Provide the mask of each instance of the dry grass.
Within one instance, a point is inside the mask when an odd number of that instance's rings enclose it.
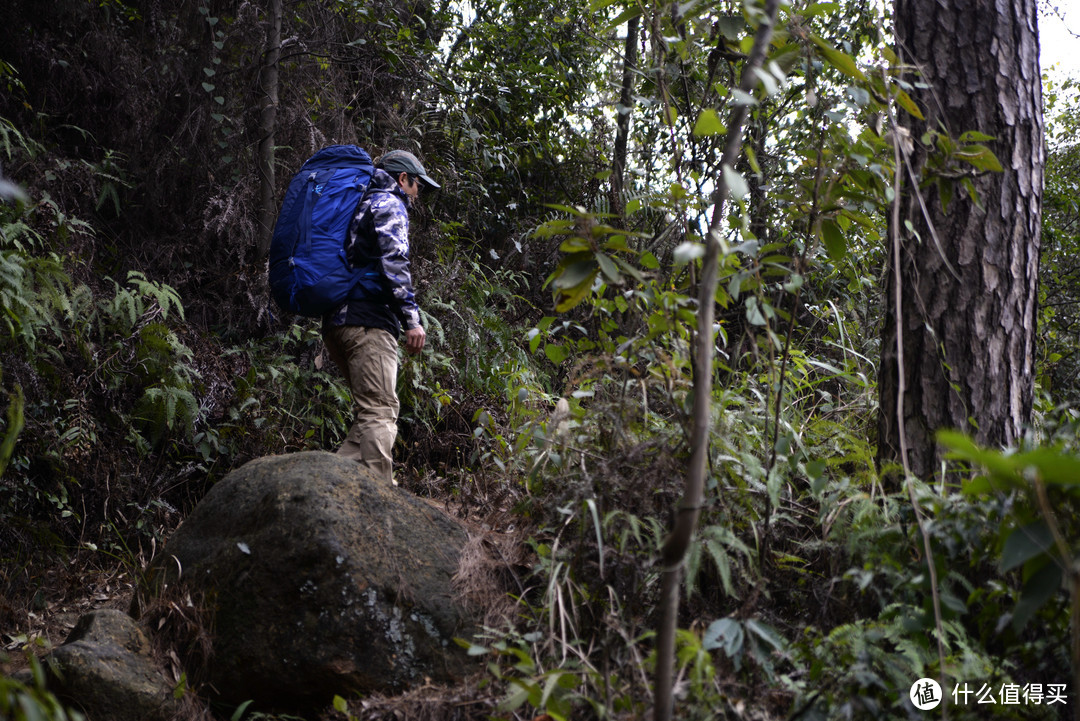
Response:
[[[490,531],[470,534],[469,540],[462,552],[457,573],[454,578],[454,587],[460,602],[467,608],[474,611],[485,627],[501,628],[511,624],[516,604],[510,594],[520,594],[525,591],[515,569],[522,568],[525,560],[524,535],[521,531],[510,530],[506,532]]]

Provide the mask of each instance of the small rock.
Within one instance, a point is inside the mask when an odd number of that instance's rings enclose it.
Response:
[[[64,643],[50,654],[56,664],[58,673],[52,673],[49,685],[57,696],[83,709],[91,720],[124,721],[165,721],[175,714],[177,706],[172,687],[153,658],[148,638],[134,619],[119,610],[103,609],[90,612],[80,618]]]

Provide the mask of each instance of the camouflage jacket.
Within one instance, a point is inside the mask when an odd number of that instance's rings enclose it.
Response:
[[[376,170],[364,198],[358,206],[350,227],[347,254],[354,268],[364,271],[365,278],[359,293],[327,317],[327,322],[334,325],[354,325],[386,329],[397,337],[402,326],[407,330],[421,326],[410,273],[408,198],[389,174],[382,170]]]

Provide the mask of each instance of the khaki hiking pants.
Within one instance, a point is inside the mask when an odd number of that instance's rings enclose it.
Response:
[[[396,484],[392,475],[392,448],[396,438],[399,403],[395,390],[398,364],[397,341],[385,330],[347,325],[331,327],[324,335],[324,341],[331,358],[345,376],[351,390],[355,420],[344,442],[337,453],[370,469],[375,477]]]

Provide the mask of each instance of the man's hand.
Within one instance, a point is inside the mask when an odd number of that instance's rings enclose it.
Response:
[[[424,347],[426,338],[426,333],[422,327],[416,327],[405,331],[405,347],[407,352],[414,355],[420,352]]]

